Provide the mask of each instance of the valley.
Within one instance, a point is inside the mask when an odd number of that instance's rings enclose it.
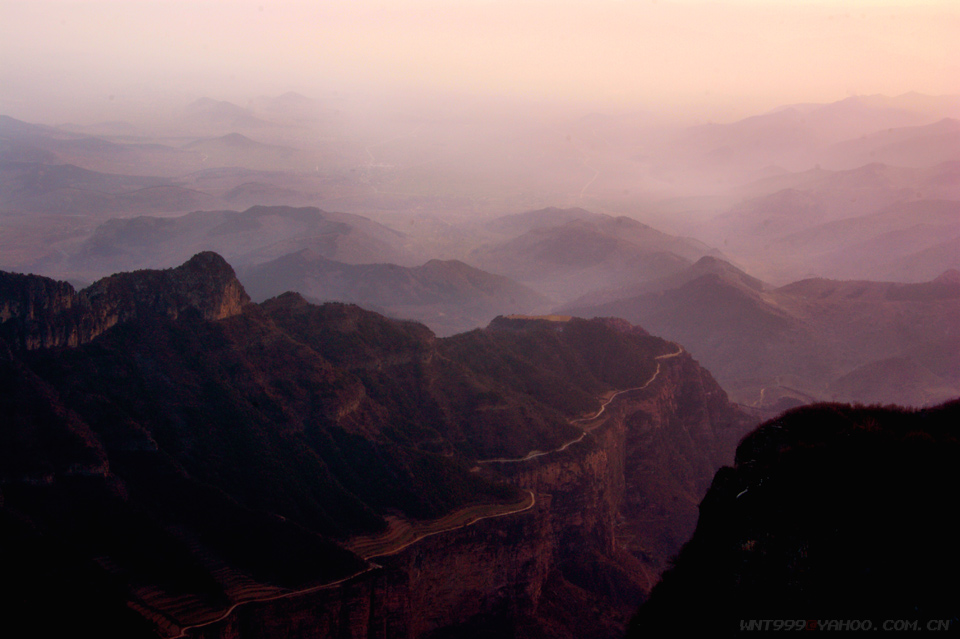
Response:
[[[957,8],[944,2],[772,3],[722,2],[418,2],[128,3],[46,0],[0,3],[0,454],[0,635],[142,639],[604,639],[735,635],[755,619],[899,619],[956,626],[957,401],[960,396],[960,92],[953,53]]]
[[[3,276],[5,369],[25,391],[3,399],[16,434],[6,448],[3,511],[59,538],[44,503],[54,504],[79,491],[104,511],[71,546],[78,561],[97,560],[82,573],[114,585],[118,598],[165,636],[233,636],[235,623],[280,623],[275,606],[349,603],[356,587],[407,600],[433,596],[433,620],[375,609],[416,635],[493,614],[499,623],[552,627],[559,603],[571,597],[596,602],[605,633],[615,635],[695,519],[695,509],[667,507],[677,537],[632,556],[615,541],[626,486],[641,492],[644,480],[624,461],[634,437],[658,421],[667,437],[707,437],[686,454],[699,479],[683,491],[704,490],[712,472],[754,421],[726,402],[722,389],[682,350],[620,320],[496,320],[488,328],[439,341],[425,328],[343,305],[313,306],[292,293],[255,306],[220,256],[205,252],[174,270],[117,274],[76,295],[69,286],[34,276]],[[437,593],[423,590],[443,573],[417,586],[408,561],[432,561],[435,548],[482,548],[497,555],[512,550],[497,540],[519,534],[538,546],[535,563],[510,564]],[[585,548],[633,592],[611,599],[579,574]],[[124,544],[159,534],[154,551],[191,570],[173,581],[147,558]],[[33,432],[35,396],[57,397],[42,433]],[[241,539],[223,538],[206,511],[244,525]],[[484,585],[494,575],[527,592],[520,600]],[[318,633],[333,633],[344,621],[316,619],[317,612],[302,612]],[[103,526],[127,528],[130,542],[109,541]],[[647,499],[667,504],[674,488],[660,486]],[[641,526],[630,529],[632,539],[661,534]],[[397,489],[385,494],[376,476],[391,477]],[[170,378],[199,380],[194,388],[171,386]],[[642,452],[654,464],[670,445]],[[292,363],[311,378],[294,380],[286,375]],[[327,477],[325,493],[316,493],[312,477]],[[364,459],[364,476],[357,475],[349,459]],[[216,463],[195,450],[217,447]],[[287,558],[280,549],[293,544],[300,552]],[[477,600],[466,608],[456,602],[465,595]],[[329,566],[332,543],[340,568]],[[416,405],[404,400],[411,392],[422,396]],[[316,568],[303,568],[306,557],[315,557]],[[265,558],[250,549],[275,548]],[[516,423],[508,437],[496,430]],[[257,457],[256,469],[242,460]]]

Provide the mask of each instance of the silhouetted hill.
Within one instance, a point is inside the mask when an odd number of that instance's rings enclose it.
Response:
[[[184,117],[193,125],[206,128],[247,129],[255,129],[270,126],[270,123],[254,116],[250,111],[228,101],[216,100],[204,97],[192,102],[184,108]]]
[[[928,348],[929,344],[957,334],[960,309],[960,286],[950,272],[928,282],[906,284],[889,282],[841,281],[816,278],[765,291],[731,270],[703,275],[675,287],[592,305],[568,305],[563,312],[584,316],[620,316],[685,345],[739,400],[772,405],[783,393],[808,401],[834,397],[827,384],[863,366],[892,358],[911,358]],[[935,366],[941,373],[913,376],[913,382],[900,386],[896,398],[905,404],[922,405],[956,396],[960,381],[949,364]],[[887,384],[870,388],[869,378],[880,384],[880,377],[857,374],[862,382],[846,386],[842,397],[855,401],[873,401]],[[960,360],[960,355],[947,353],[952,360]]]
[[[568,309],[590,307],[626,299],[643,294],[673,289],[706,275],[715,275],[724,281],[756,291],[762,291],[767,287],[764,283],[724,260],[711,256],[704,256],[688,268],[667,276],[615,289],[601,290],[590,293],[567,304],[559,309],[561,313]]]
[[[256,206],[243,211],[198,211],[178,217],[140,217],[108,220],[59,264],[45,266],[47,271],[55,270],[90,278],[118,270],[148,267],[168,266],[179,263],[198,251],[214,250],[239,266],[264,262],[307,248],[327,258],[350,263],[368,263],[383,260],[404,264],[419,263],[418,249],[402,234],[358,215],[322,211],[314,207]]]
[[[540,311],[549,307],[550,301],[531,290],[505,277],[490,274],[455,260],[446,261],[432,260],[418,267],[403,267],[391,264],[371,264],[351,265],[327,259],[308,249],[244,270],[240,277],[255,300],[262,300],[287,291],[295,291],[315,300],[352,302],[369,308],[380,309],[397,317],[414,319],[425,323],[440,335],[449,335],[485,325],[497,315]]]
[[[187,144],[182,149],[202,155],[201,160],[204,167],[239,166],[257,170],[280,171],[288,171],[307,170],[313,167],[317,159],[316,155],[302,150],[289,147],[259,142],[239,133],[232,132],[223,136],[198,140]]]
[[[0,162],[0,208],[13,213],[88,216],[101,219],[113,215],[181,212],[213,207],[221,204],[220,200],[208,194],[178,185],[164,177],[132,176],[91,171],[73,165]]]
[[[418,450],[414,444],[430,432],[429,424],[417,424],[418,431],[405,433],[403,414],[387,419],[394,407],[366,398],[360,381],[307,346],[287,336],[258,307],[242,306],[212,315],[219,323],[204,319],[216,293],[239,285],[221,258],[213,270],[206,264],[215,257],[199,256],[179,269],[121,274],[94,284],[77,298],[66,285],[54,286],[41,278],[4,275],[4,317],[21,318],[4,322],[4,415],[2,470],[4,516],[28,521],[30,544],[47,549],[50,543],[66,543],[82,577],[105,581],[120,597],[135,597],[137,609],[163,609],[180,597],[187,619],[225,605],[244,581],[293,586],[356,572],[362,563],[324,538],[381,528],[383,508],[398,508],[418,517],[437,516],[458,505],[480,499],[515,499],[516,490],[471,475],[460,460]],[[371,331],[403,330],[403,326],[357,309],[350,312],[370,319]],[[234,576],[225,584],[212,578],[219,561]],[[426,329],[411,324],[413,341],[433,341]],[[31,558],[13,560],[14,576],[26,570]],[[89,563],[94,557],[110,557],[107,571]],[[386,359],[383,344],[375,354]]]
[[[633,620],[629,637],[662,637],[686,633],[709,635],[757,634],[750,620],[793,620],[794,629],[832,630],[830,619],[869,623],[874,631],[904,629],[882,626],[886,620],[907,622],[906,629],[928,630],[927,622],[946,620],[954,630],[960,593],[954,576],[960,567],[956,538],[960,530],[950,507],[960,493],[960,444],[955,426],[960,418],[960,402],[914,412],[896,408],[819,405],[791,411],[760,427],[739,445],[735,467],[720,470],[702,503],[696,532]]]
[[[41,162],[45,164],[70,164],[93,171],[139,176],[145,175],[176,176],[200,168],[199,156],[162,144],[143,142],[120,143],[99,137],[94,137],[52,127],[25,123],[3,115],[4,120],[0,122],[0,160],[19,162]]]
[[[833,145],[825,156],[829,158],[829,166],[840,168],[850,168],[872,162],[880,162],[897,166],[914,167],[928,167],[939,163],[960,160],[960,120],[950,118],[946,118],[934,123],[922,126],[898,128],[891,128]]]
[[[0,272],[0,307],[4,319],[0,331],[6,344],[16,350],[31,350],[69,346],[74,347],[89,342],[113,326],[146,315],[160,315],[175,319],[189,309],[212,321],[238,313],[250,300],[237,280],[231,267],[218,255],[209,252],[196,255],[184,264],[174,269],[119,274],[102,279],[78,293],[69,284],[38,276]]]
[[[579,209],[547,209],[496,221],[496,227],[505,230],[527,231],[514,238],[478,248],[469,255],[468,260],[486,270],[511,277],[554,299],[569,300],[596,289],[613,287],[630,282],[658,278],[679,271],[704,255],[717,252],[699,242],[666,234],[630,218],[591,214]]]

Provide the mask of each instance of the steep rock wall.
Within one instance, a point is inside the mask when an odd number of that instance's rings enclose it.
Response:
[[[513,516],[487,520],[427,538],[394,555],[373,559],[374,569],[340,585],[293,597],[241,606],[223,622],[191,630],[188,636],[209,639],[227,639],[282,636],[293,639],[340,637],[347,639],[410,639],[443,635],[458,626],[480,623],[497,628],[536,611],[546,583],[555,549],[548,507],[540,504],[530,510]]]
[[[479,472],[494,472],[535,493],[537,502],[531,511],[492,519],[425,538],[393,556],[372,559],[378,567],[342,585],[297,597],[242,606],[227,621],[190,632],[206,639],[250,639],[271,637],[428,638],[472,636],[504,636],[613,637],[621,635],[627,620],[696,525],[697,505],[718,466],[731,462],[737,441],[754,423],[728,403],[722,388],[688,354],[660,361],[659,375],[647,388],[623,395],[610,406],[608,417],[579,442],[565,449],[523,462],[490,464]]]
[[[147,270],[119,274],[102,279],[78,293],[70,284],[32,275],[0,273],[0,335],[12,348],[20,350],[61,347],[73,347],[89,342],[116,324],[150,313],[165,315],[174,319],[188,310],[198,311],[204,319],[217,320],[238,314],[250,301],[231,268],[218,254],[204,251],[177,268],[151,271]]]

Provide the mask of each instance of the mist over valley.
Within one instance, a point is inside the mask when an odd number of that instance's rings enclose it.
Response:
[[[868,619],[882,630],[887,616],[941,628],[958,623],[954,522],[942,516],[960,496],[955,418],[960,394],[960,72],[955,44],[956,8],[941,2],[705,3],[430,1],[174,3],[0,2],[0,501],[0,565],[13,596],[0,601],[4,619],[37,635],[233,639],[364,637],[416,639],[671,636],[677,628],[724,636],[744,630],[744,619]]]

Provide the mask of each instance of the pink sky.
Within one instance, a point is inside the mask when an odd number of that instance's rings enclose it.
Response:
[[[790,102],[830,102],[853,94],[960,93],[960,1],[770,1],[706,2],[655,0],[511,0],[372,0],[291,2],[210,0],[167,2],[120,1],[0,0],[0,85],[7,87],[0,99],[0,112],[16,111],[34,99],[96,100],[107,94],[135,99],[157,92],[238,100],[252,95],[297,90],[308,93],[333,86],[462,94],[584,103],[614,109],[680,110],[699,116],[739,117]]]

